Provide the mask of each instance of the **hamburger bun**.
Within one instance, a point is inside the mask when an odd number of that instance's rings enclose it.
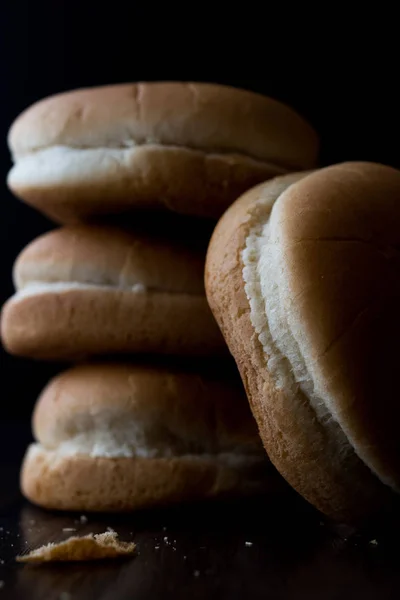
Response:
[[[9,146],[15,163],[8,176],[8,186],[20,198],[58,222],[69,224],[106,214],[113,214],[140,209],[173,211],[179,213],[204,217],[218,218],[232,201],[251,186],[288,170],[307,168],[314,165],[317,154],[317,138],[310,126],[295,112],[279,102],[251,92],[223,86],[197,83],[137,83],[78,90],[53,96],[36,103],[17,118],[9,131]]]
[[[203,278],[204,254],[196,249],[168,241],[140,236],[131,231],[109,226],[77,226],[64,228],[45,234],[34,241],[19,255],[14,268],[14,280],[17,292],[3,307],[1,326],[2,339],[7,350],[13,354],[34,358],[58,360],[80,359],[87,356],[120,353],[151,353],[206,356],[226,353],[226,346],[206,301]]]
[[[400,326],[400,172],[389,167],[366,163],[345,163],[307,174],[294,174],[270,181],[249,191],[230,208],[218,224],[209,247],[206,266],[206,287],[209,303],[239,368],[268,455],[278,470],[293,487],[325,514],[341,520],[360,521],[387,508],[400,488],[400,439],[397,428],[400,418],[400,404],[397,400]]]
[[[29,500],[45,508],[84,511],[122,511],[231,494],[250,494],[279,487],[279,477],[267,459],[239,379],[218,377],[210,372],[196,373],[192,371],[123,364],[93,364],[75,367],[54,378],[43,392],[37,403],[33,418],[33,428],[36,441],[27,451],[21,473],[21,490]]]

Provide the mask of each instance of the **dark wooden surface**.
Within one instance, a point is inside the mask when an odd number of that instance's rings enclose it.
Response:
[[[8,422],[0,427],[1,474],[0,508],[0,599],[54,600],[185,599],[319,599],[396,599],[400,596],[399,541],[400,531],[397,525],[385,532],[362,535],[346,527],[334,526],[321,520],[320,516],[294,495],[276,499],[181,507],[126,515],[87,515],[87,522],[81,522],[81,515],[49,513],[31,506],[20,497],[18,490],[18,463],[29,436],[29,428]],[[115,529],[123,540],[135,540],[138,552],[133,559],[124,561],[38,566],[26,566],[15,563],[15,556],[41,544],[64,539],[70,535],[104,531],[108,527]],[[75,532],[65,532],[64,528],[74,528]]]

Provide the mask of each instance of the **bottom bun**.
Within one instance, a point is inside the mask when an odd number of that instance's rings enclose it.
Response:
[[[24,292],[17,294],[4,305],[2,316],[2,337],[4,345],[10,353],[35,359],[52,360],[74,360],[103,354],[150,353],[205,356],[210,355],[222,355],[227,353],[225,343],[209,309],[206,299],[202,295],[172,294],[161,292],[140,292],[96,287],[73,286],[58,287],[52,284],[31,293]]]
[[[183,456],[168,458],[117,457],[113,458],[84,455],[65,455],[53,450],[47,450],[39,444],[32,444],[28,449],[21,472],[21,488],[24,495],[32,502],[45,508],[52,509],[84,511],[125,511],[229,495],[246,495],[263,492],[272,492],[283,488],[283,482],[268,461],[247,458],[239,459],[228,455],[214,456]]]

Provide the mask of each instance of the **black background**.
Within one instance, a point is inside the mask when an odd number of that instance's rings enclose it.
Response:
[[[52,226],[46,219],[12,197],[4,184],[10,161],[6,140],[7,130],[18,113],[31,103],[47,95],[72,88],[127,81],[167,79],[209,81],[230,84],[268,94],[291,105],[308,118],[320,134],[322,143],[321,163],[326,164],[351,159],[371,160],[399,166],[398,137],[398,101],[396,71],[389,68],[387,57],[368,59],[355,42],[348,55],[326,58],[320,42],[312,44],[310,53],[303,52],[305,33],[296,40],[289,36],[276,42],[270,41],[271,25],[261,30],[261,36],[243,23],[241,30],[199,8],[174,15],[168,6],[164,16],[156,6],[130,5],[129,11],[119,3],[95,4],[58,1],[49,2],[11,2],[2,7],[0,49],[2,91],[0,133],[2,195],[0,213],[1,264],[0,279],[0,304],[12,294],[11,269],[16,255],[29,241]],[[49,377],[61,367],[10,357],[0,350],[3,419],[28,420],[35,398]],[[338,33],[335,44],[340,47],[342,39]],[[259,17],[253,14],[253,27]]]

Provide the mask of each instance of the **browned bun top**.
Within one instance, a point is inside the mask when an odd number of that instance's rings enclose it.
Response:
[[[288,292],[293,300],[293,326],[303,341],[302,353],[319,395],[323,397],[329,411],[342,427],[356,452],[381,479],[400,490],[400,439],[396,428],[400,417],[400,405],[396,399],[400,328],[400,171],[384,166],[366,163],[347,163],[318,171],[291,187],[275,206],[274,222],[279,223],[278,243],[285,248],[285,267],[287,274]]]
[[[32,283],[77,283],[128,288],[137,285],[147,289],[196,294],[204,294],[203,274],[204,266],[204,253],[177,242],[150,238],[120,227],[94,225],[67,227],[52,231],[41,236],[28,245],[19,255],[14,268],[14,278],[17,289],[21,289]]]
[[[157,82],[116,85],[72,91],[47,98],[31,106],[16,119],[9,132],[9,145],[15,159],[50,147],[61,146],[73,148],[126,148],[148,144],[183,147],[206,152],[240,154],[288,168],[307,168],[315,163],[318,146],[316,135],[312,129],[296,112],[279,102],[251,92],[224,86],[201,83]]]
[[[208,252],[206,268],[206,291],[211,308],[239,367],[268,454],[277,468],[295,488],[323,512],[340,519],[359,520],[391,502],[391,492],[400,490],[400,446],[397,429],[400,412],[396,398],[398,353],[400,284],[400,172],[389,167],[368,163],[344,163],[310,173],[278,178],[249,191],[226,212],[214,232]]]
[[[207,370],[197,373],[192,370],[124,364],[103,364],[99,363],[75,367],[55,377],[46,387],[38,401],[33,418],[35,436],[47,449],[58,448],[64,442],[73,441],[84,446],[86,439],[96,439],[96,446],[109,450],[108,435],[112,436],[113,446],[132,445],[143,456],[217,453],[228,452],[243,454],[260,454],[262,449],[255,423],[250,411],[239,379],[235,376],[227,378],[213,374]]]

